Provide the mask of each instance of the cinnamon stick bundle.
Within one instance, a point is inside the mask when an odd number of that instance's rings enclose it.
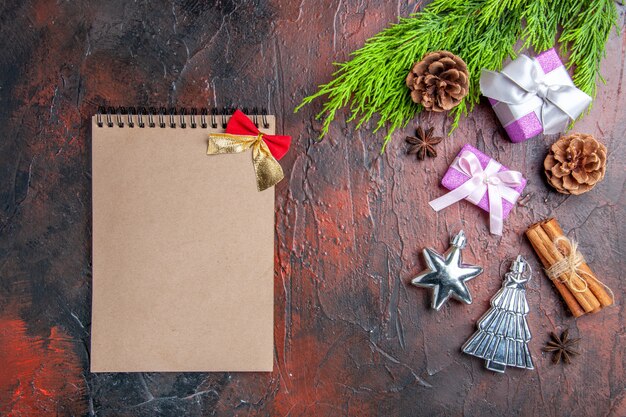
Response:
[[[596,312],[605,307],[613,304],[613,297],[607,287],[598,280],[576,249],[576,244],[567,239],[556,219],[552,218],[531,225],[525,233],[528,238],[550,278],[575,318],[587,313]]]

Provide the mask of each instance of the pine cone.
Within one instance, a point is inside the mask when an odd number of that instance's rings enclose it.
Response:
[[[406,85],[411,91],[411,97],[414,102],[420,104],[427,110],[438,112],[449,110],[456,106],[468,94],[469,75],[466,64],[462,59],[447,51],[430,52],[419,62],[415,63],[406,80]]]
[[[544,168],[549,183],[560,193],[578,195],[591,190],[596,184],[604,178],[606,169],[607,151],[605,146],[599,142],[591,135],[578,133],[562,137],[551,146],[548,154],[544,161]]]

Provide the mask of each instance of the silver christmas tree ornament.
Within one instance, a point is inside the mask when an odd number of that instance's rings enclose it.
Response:
[[[461,251],[466,245],[467,240],[462,229],[451,241],[451,246],[442,256],[431,248],[424,248],[423,253],[428,268],[412,279],[411,283],[416,286],[421,287],[433,288],[433,295],[432,308],[439,310],[444,303],[451,297],[468,304],[472,304],[472,297],[465,283],[482,273],[483,269],[478,266],[463,264],[461,257]]]
[[[481,318],[478,322],[478,330],[467,341],[462,348],[463,352],[486,360],[486,368],[493,371],[503,373],[508,366],[530,369],[534,369],[532,359],[527,345],[531,338],[531,334],[526,319],[529,309],[525,293],[526,293],[525,284],[531,277],[531,271],[523,256],[518,256],[512,265],[509,272],[505,274],[503,286],[491,300],[491,307]]]

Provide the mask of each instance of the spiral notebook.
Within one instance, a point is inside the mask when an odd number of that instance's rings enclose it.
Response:
[[[91,372],[175,371],[271,371],[273,366],[273,312],[274,188],[258,192],[250,153],[207,156],[207,134],[223,131],[229,115],[202,112],[173,114],[128,110],[108,110],[92,118],[93,289],[92,304]],[[268,133],[275,131],[275,117],[263,114],[249,116]]]

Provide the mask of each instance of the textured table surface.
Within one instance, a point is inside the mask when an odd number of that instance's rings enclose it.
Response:
[[[0,13],[0,376],[0,415],[15,416],[181,416],[219,415],[360,416],[459,415],[626,416],[624,240],[626,97],[624,7],[620,6],[620,31],[612,33],[601,69],[608,84],[600,86],[593,109],[574,129],[600,137],[609,148],[608,177],[591,192],[574,198],[551,192],[542,177],[541,163],[553,136],[514,145],[506,140],[489,106],[482,103],[438,149],[440,157],[419,163],[407,156],[403,138],[412,128],[397,132],[385,155],[378,154],[383,137],[367,128],[355,132],[341,113],[326,140],[315,143],[321,125],[312,117],[321,107],[320,101],[293,115],[293,107],[318,84],[329,81],[333,62],[344,59],[370,36],[416,7],[416,1],[177,1],[164,3],[144,1],[80,2],[32,0],[2,2]],[[287,176],[276,188],[275,322],[275,364],[273,373],[91,374],[88,369],[91,282],[90,261],[90,117],[101,104],[171,106],[258,105],[267,107],[280,118],[279,130],[294,135],[292,151],[281,161]],[[535,371],[509,370],[504,376],[487,372],[482,362],[459,351],[501,283],[500,271],[520,252],[529,259],[536,272],[527,292]],[[530,181],[520,202],[507,221],[501,239],[488,234],[486,214],[464,201],[436,215],[426,203],[444,192],[437,183],[458,150],[468,142],[510,167],[521,170]],[[523,232],[530,223],[552,215],[576,238],[595,273],[614,290],[618,306],[577,320],[566,314],[562,302],[541,270]],[[438,313],[429,309],[429,292],[406,284],[424,265],[419,253],[427,245],[443,251],[450,236],[462,227],[470,238],[465,260],[483,265],[486,273],[470,283],[474,304],[450,303]],[[579,357],[569,366],[554,366],[541,351],[549,332],[567,327],[581,340]],[[436,133],[447,133],[451,122],[442,115],[421,115],[416,122],[434,126]]]

